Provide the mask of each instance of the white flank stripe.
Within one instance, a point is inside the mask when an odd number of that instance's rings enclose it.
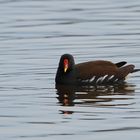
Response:
[[[119,80],[119,79],[118,78],[113,81],[115,82]]]
[[[102,80],[103,77],[101,77],[97,79],[96,83],[97,83]]]
[[[92,82],[94,81],[95,77],[94,75],[89,81]]]
[[[82,82],[89,82],[89,79],[85,80],[82,80]]]
[[[101,82],[103,82],[108,75],[106,75],[102,77]]]
[[[112,75],[112,76],[108,78],[108,81],[114,78],[114,75]]]

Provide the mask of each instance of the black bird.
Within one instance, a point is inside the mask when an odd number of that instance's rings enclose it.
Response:
[[[70,54],[65,54],[61,56],[55,79],[56,84],[75,85],[94,85],[119,84],[124,82],[127,75],[134,72],[140,71],[140,69],[134,69],[135,66],[131,64],[129,65],[124,66],[127,62],[124,61],[116,63],[113,63],[109,61],[99,60],[95,61],[91,61],[77,64],[75,64],[73,56]]]

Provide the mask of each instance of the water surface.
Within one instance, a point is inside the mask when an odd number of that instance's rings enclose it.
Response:
[[[42,140],[63,139],[100,140],[112,140],[125,139],[130,140],[140,138],[140,77],[140,73],[131,74],[125,86],[116,88],[102,89],[95,90],[94,88],[86,89],[77,89],[76,91],[69,87],[62,87],[56,90],[54,79],[60,56],[64,53],[70,53],[74,55],[76,63],[92,60],[101,59],[109,60],[116,62],[124,60],[134,64],[138,68],[140,68],[140,2],[136,0],[105,0],[101,1],[95,0],[70,0],[66,1],[62,0],[1,0],[0,3],[0,65],[0,138],[6,140],[17,140],[21,139],[32,140]]]

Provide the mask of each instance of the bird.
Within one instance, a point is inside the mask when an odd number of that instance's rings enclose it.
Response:
[[[102,60],[97,60],[85,62],[77,64],[75,64],[74,57],[70,54],[63,54],[60,59],[57,70],[55,78],[55,82],[56,84],[67,85],[107,85],[120,84],[124,82],[125,81],[128,74],[140,71],[140,69],[135,69],[135,66],[132,64],[126,65],[127,63],[126,61],[122,61],[117,63],[114,63],[110,61]]]

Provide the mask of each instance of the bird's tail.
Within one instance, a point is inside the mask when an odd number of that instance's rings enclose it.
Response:
[[[121,67],[127,63],[128,62],[122,61],[120,62],[119,62],[115,64],[117,67]]]
[[[130,73],[132,73],[140,71],[140,69],[135,69]]]

